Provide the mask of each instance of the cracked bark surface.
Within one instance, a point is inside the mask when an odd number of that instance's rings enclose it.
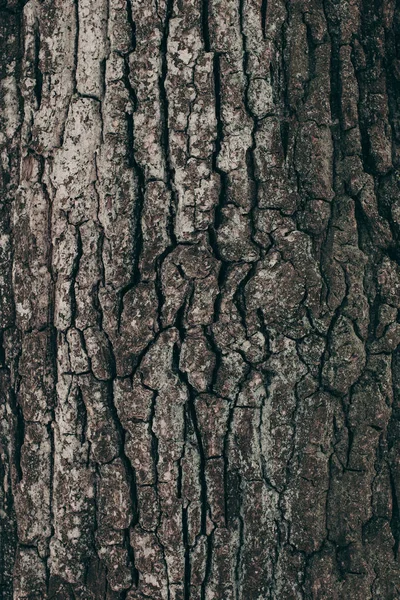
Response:
[[[0,0],[0,138],[2,186],[0,205],[0,587],[2,599],[101,600],[394,600],[400,598],[400,244],[400,2],[391,0]]]

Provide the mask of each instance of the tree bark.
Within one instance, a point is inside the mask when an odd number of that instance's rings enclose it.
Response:
[[[2,186],[0,209],[0,520],[0,586],[2,599],[213,600],[394,600],[400,598],[400,355],[397,347],[400,340],[400,42],[400,2],[394,0],[0,0],[0,134]]]

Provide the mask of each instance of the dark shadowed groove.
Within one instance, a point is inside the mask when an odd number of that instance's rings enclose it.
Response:
[[[22,447],[24,443],[25,433],[25,422],[22,410],[19,404],[17,404],[13,392],[11,392],[11,397],[14,397],[13,401],[15,413],[15,433],[14,456],[14,461],[16,472],[17,477],[17,481],[20,482],[23,478],[23,474],[21,464],[21,455]]]
[[[282,145],[284,159],[286,162],[288,150],[289,130],[289,123],[285,120],[281,120],[280,123],[280,129]]]
[[[397,560],[399,550],[400,538],[400,514],[399,503],[394,476],[391,470],[390,473],[390,483],[392,499],[392,512],[390,522],[390,526],[392,533],[394,539],[393,550],[394,559]]]
[[[80,28],[79,15],[79,4],[78,0],[73,0],[74,5],[75,27],[74,53],[74,59],[73,82],[73,94],[77,94],[77,69],[78,65],[79,45],[79,32]]]
[[[207,553],[205,573],[204,578],[201,585],[201,600],[207,600],[207,585],[211,574],[213,553],[213,546],[214,532],[210,532],[212,533],[207,537]]]
[[[195,435],[198,447],[200,462],[200,480],[201,492],[200,496],[202,509],[201,510],[201,534],[207,535],[206,529],[208,504],[207,501],[207,486],[205,474],[205,454],[200,430],[198,425],[197,416],[195,405],[196,392],[188,380],[188,375],[179,368],[180,354],[180,348],[175,343],[173,354],[173,370],[178,376],[180,380],[184,385],[188,393],[188,411]]]
[[[40,32],[37,27],[35,30],[35,57],[34,64],[35,82],[34,93],[36,98],[37,104],[37,108],[39,109],[41,105],[42,97],[43,75],[40,69],[39,64],[40,42]]]
[[[197,419],[195,404],[196,393],[189,381],[186,373],[181,370],[179,366],[180,358],[180,349],[176,343],[173,350],[173,372],[175,372],[187,390],[188,394],[187,407],[188,413],[196,439],[200,461],[199,481],[200,485],[201,521],[200,534],[209,537],[207,534],[207,513],[209,509],[207,497],[207,483],[205,473],[205,467],[206,461],[203,443]],[[184,600],[190,600],[190,586],[191,570],[189,549],[188,542],[188,535],[184,534],[185,556]],[[183,341],[184,331],[183,326],[179,330],[182,342]],[[187,516],[184,511],[182,516]],[[210,556],[207,560],[212,560]]]
[[[135,286],[140,282],[141,278],[139,267],[140,258],[143,247],[143,241],[142,224],[141,224],[145,193],[145,177],[143,168],[136,160],[135,156],[134,141],[134,127],[133,114],[126,112],[128,143],[128,165],[134,169],[137,186],[137,193],[134,214],[134,239],[133,262],[131,286]]]
[[[236,598],[240,598],[240,584],[242,564],[242,553],[244,542],[244,521],[243,516],[241,511],[243,504],[242,505],[243,487],[243,479],[238,473],[239,483],[239,490],[238,488],[239,498],[238,500],[240,509],[238,514],[239,532],[239,542],[236,555],[235,574]]]
[[[222,364],[222,353],[215,341],[213,333],[211,329],[205,329],[205,336],[209,345],[211,350],[215,357],[215,363],[210,382],[209,387],[209,391],[213,392],[217,382],[219,370]]]
[[[190,556],[189,536],[188,517],[188,512],[186,507],[182,507],[182,529],[184,549],[185,562],[184,579],[184,600],[190,600],[191,567]]]
[[[211,47],[210,44],[209,20],[209,0],[202,0],[201,9],[201,26],[205,52],[210,52]]]
[[[133,18],[132,7],[132,0],[126,0],[126,6],[127,20],[130,27],[131,33],[131,39],[132,45],[131,50],[135,52],[136,46],[136,24]]]
[[[168,46],[169,24],[173,14],[174,0],[167,0],[165,18],[160,46],[161,60],[161,70],[159,80],[159,88],[162,130],[161,135],[161,144],[163,149],[166,166],[167,186],[174,198],[173,178],[173,171],[170,165],[169,140],[169,113],[168,108],[169,106],[168,97],[165,84],[168,72]]]
[[[116,376],[116,369],[114,356],[112,352],[112,378],[107,384],[108,388],[109,408],[119,436],[119,456],[123,464],[128,484],[132,511],[132,520],[130,526],[133,528],[138,521],[138,498],[135,469],[133,468],[130,460],[125,452],[125,446],[126,432],[122,425],[115,403],[113,387]],[[128,555],[131,561],[131,565],[133,581],[137,584],[139,575],[135,565],[134,551],[130,543],[128,532],[126,530],[125,535],[125,541]]]
[[[268,0],[262,0],[261,3],[261,25],[263,34],[263,38],[265,41],[266,37],[266,27],[267,23],[266,22],[267,18],[268,4]]]
[[[222,209],[226,201],[227,193],[227,187],[228,183],[227,174],[219,168],[217,164],[218,156],[221,150],[222,142],[224,137],[222,116],[221,111],[221,81],[220,54],[214,52],[213,63],[214,97],[215,97],[215,112],[217,124],[216,131],[217,135],[215,141],[214,151],[212,155],[212,168],[220,177],[220,186],[219,203],[215,209],[214,232],[216,232],[221,224],[222,218]],[[210,242],[213,248],[214,254],[220,259],[218,247],[215,238],[210,236]]]
[[[88,418],[86,406],[83,397],[80,387],[77,387],[76,393],[77,415],[77,420],[81,427],[80,437],[80,441],[81,445],[87,442],[90,447],[90,443],[87,437]],[[89,451],[88,453],[88,460],[89,458]],[[85,464],[88,466],[88,463]]]
[[[72,271],[70,287],[71,303],[71,326],[75,327],[76,314],[77,310],[76,298],[75,289],[75,284],[79,271],[80,261],[83,255],[83,251],[82,240],[80,231],[79,226],[76,226],[77,244],[77,251],[74,259]]]

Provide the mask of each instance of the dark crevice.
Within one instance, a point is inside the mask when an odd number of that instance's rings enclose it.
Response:
[[[267,22],[266,24],[267,16],[268,4],[268,0],[262,0],[261,3],[261,25],[264,41],[266,38],[266,28]]]
[[[359,119],[359,128],[361,143],[363,168],[366,173],[374,175],[376,171],[375,166],[375,162],[371,153],[371,145],[368,131],[369,121],[368,111],[370,102],[368,96],[368,71],[374,69],[372,57],[368,51],[365,56],[367,63],[367,70],[361,68],[358,62],[355,47],[353,42],[352,47],[351,58],[358,86],[359,96],[357,104]],[[362,19],[363,36],[368,37],[366,19]],[[369,48],[368,44],[363,47]]]
[[[35,31],[35,56],[34,65],[35,83],[34,92],[37,103],[37,110],[40,108],[42,99],[43,75],[39,66],[40,62],[39,58],[40,50],[40,32],[38,28]]]
[[[4,368],[6,363],[6,356],[3,341],[3,335],[4,333],[1,329],[0,332],[0,368]]]
[[[126,6],[127,20],[130,27],[131,35],[131,50],[134,51],[136,50],[136,26],[135,22],[133,18],[132,7],[132,0],[126,0]]]
[[[253,183],[251,198],[251,207],[249,215],[250,235],[252,243],[257,247],[261,256],[264,254],[264,247],[257,240],[257,230],[255,212],[258,207],[258,202],[260,183],[256,175],[256,168],[254,155],[256,147],[256,141],[255,137],[257,130],[257,122],[255,122],[252,132],[252,146],[246,151],[246,162],[249,180]],[[256,260],[254,264],[258,264]]]
[[[246,296],[245,289],[247,284],[254,276],[257,270],[257,262],[254,262],[250,267],[247,273],[239,283],[238,282],[237,288],[233,296],[233,302],[237,310],[241,320],[243,326],[245,330],[247,330],[246,317]]]
[[[227,262],[223,261],[220,268],[218,276],[218,287],[219,291],[216,297],[214,304],[214,311],[213,322],[217,323],[220,317],[222,300],[223,296],[222,289],[223,287],[229,272],[229,265]],[[213,245],[218,246],[215,239]],[[209,232],[211,236],[215,232]]]
[[[367,253],[369,248],[371,247],[371,243],[374,235],[370,220],[365,213],[360,200],[357,196],[354,200],[354,206],[355,216],[357,227],[358,244],[360,249]]]
[[[218,167],[217,162],[219,153],[220,153],[224,136],[222,115],[221,110],[221,83],[220,60],[220,55],[215,52],[213,59],[213,75],[214,85],[215,107],[215,114],[217,123],[216,130],[216,136],[214,150],[212,157],[212,168],[220,177],[220,187],[219,202],[215,209],[214,228],[215,235],[222,222],[222,208],[226,202],[228,187],[228,175]],[[220,259],[216,239],[209,239],[216,257]]]
[[[79,32],[80,28],[79,15],[79,4],[78,0],[73,0],[74,8],[75,25],[76,29],[75,31],[74,50],[74,58],[73,81],[73,94],[77,94],[77,70],[78,66],[79,44]]]
[[[153,427],[155,417],[155,413],[158,395],[158,391],[152,390],[153,394],[149,420],[149,431],[151,438],[151,456],[153,460],[154,468],[154,486],[156,493],[157,501],[158,503],[158,487],[159,483],[158,474],[159,452],[159,444],[157,436],[154,432]],[[140,374],[142,384],[145,388],[151,390],[144,383],[142,374]]]
[[[399,500],[397,494],[395,482],[393,473],[390,470],[390,484],[392,500],[392,513],[390,521],[390,525],[392,533],[394,540],[393,551],[394,559],[397,561],[400,539],[400,519]]]
[[[169,103],[165,84],[168,71],[168,59],[167,61],[168,50],[169,23],[173,13],[174,0],[167,0],[165,17],[161,42],[160,46],[161,58],[161,73],[159,79],[159,85],[160,105],[162,130],[161,135],[161,144],[164,151],[164,155],[166,166],[167,186],[174,198],[173,179],[173,171],[170,165],[169,140],[169,110],[168,112]]]
[[[229,448],[230,438],[232,431],[232,424],[235,410],[237,403],[238,397],[242,389],[243,384],[246,380],[249,371],[247,371],[241,380],[238,385],[238,391],[234,400],[230,402],[229,414],[224,437],[223,448],[224,472],[224,510],[225,526],[230,527],[232,523],[239,516],[240,508],[240,478],[239,474],[229,469]]]
[[[188,513],[188,509],[182,506],[182,527],[184,550],[185,559],[184,576],[184,600],[190,600],[190,592],[191,572],[190,553],[189,536]]]
[[[54,502],[53,498],[54,490],[55,452],[55,448],[54,429],[53,424],[55,420],[54,415],[54,411],[52,411],[52,422],[47,425],[47,432],[49,437],[50,445],[50,460],[49,501],[50,523],[51,528],[50,539],[53,538],[55,529],[54,528]],[[46,587],[47,591],[49,590],[51,571],[48,559],[45,566],[46,574]]]
[[[101,99],[97,96],[93,94],[90,94],[82,92],[76,92],[76,93],[79,98],[84,98],[93,100],[98,103],[100,104],[101,103]],[[101,118],[101,113],[100,116]]]
[[[14,450],[15,466],[18,483],[23,479],[23,474],[21,465],[21,461],[22,447],[24,443],[25,433],[25,422],[22,410],[20,405],[16,403],[15,397],[13,402],[15,409],[15,446]],[[11,391],[11,396],[14,396],[13,392]]]
[[[210,382],[209,386],[209,390],[213,391],[217,383],[218,375],[220,368],[222,364],[222,353],[219,347],[216,343],[213,335],[212,330],[206,330],[205,332],[206,338],[209,344],[210,348],[213,353],[215,357],[215,362]]]
[[[204,579],[201,585],[201,600],[207,600],[207,586],[211,573],[212,564],[213,548],[213,540],[214,536],[213,532],[207,537],[207,544],[206,565]]]
[[[128,146],[129,150],[128,161],[129,166],[133,167],[135,172],[137,184],[137,194],[133,219],[134,221],[134,232],[133,236],[134,242],[134,253],[132,273],[132,285],[135,285],[140,282],[141,277],[139,267],[139,263],[143,245],[143,238],[141,221],[145,195],[145,177],[143,168],[138,164],[135,158],[134,143],[134,128],[133,115],[128,113],[126,114],[127,124]]]
[[[242,553],[244,542],[244,520],[240,510],[239,511],[237,517],[238,517],[239,527],[239,541],[236,558],[235,571],[236,598],[240,598],[241,595],[240,591],[241,570],[242,566]],[[239,494],[238,502],[240,509],[242,506],[242,498],[243,492],[242,485],[243,487],[243,482],[242,478],[238,475],[239,482],[238,489],[238,496]]]
[[[197,419],[197,415],[195,406],[196,392],[190,383],[187,374],[180,369],[180,345],[174,343],[172,371],[176,374],[187,390],[188,396],[186,408],[187,412],[185,420],[185,443],[187,443],[187,434],[191,430],[196,439],[200,462],[199,473],[201,513],[200,526],[200,534],[207,537],[207,514],[209,510],[207,498],[207,485],[205,473],[205,469],[206,459],[201,435]],[[187,508],[183,507],[183,536],[185,553],[184,600],[190,600],[190,588],[191,572],[190,555],[189,538],[187,518],[188,518]],[[177,319],[175,325],[179,331],[181,343],[184,339],[185,331],[182,319],[183,317],[183,311],[181,319]]]
[[[201,7],[201,24],[204,47],[205,52],[210,52],[210,42],[209,19],[209,0],[202,0]]]
[[[80,261],[83,255],[83,251],[82,240],[80,230],[78,226],[76,227],[77,241],[77,246],[76,253],[73,264],[72,268],[70,289],[71,301],[71,325],[75,328],[75,323],[77,311],[77,307],[75,289],[75,284],[79,271]]]
[[[391,260],[395,262],[400,266],[400,246],[392,246],[387,248],[387,255]]]
[[[155,489],[158,490],[158,472],[157,468],[159,461],[159,442],[157,437],[153,430],[153,425],[155,416],[155,412],[158,394],[157,392],[154,392],[151,409],[150,419],[149,424],[149,430],[151,437],[151,454],[154,464],[155,484]]]
[[[101,60],[99,65],[100,69],[100,78],[101,82],[100,99],[98,100],[104,99],[106,91],[106,67],[107,59],[105,58]],[[102,135],[103,133],[103,126],[102,128]]]
[[[197,416],[195,405],[196,392],[190,383],[187,374],[181,370],[179,366],[180,354],[180,350],[177,344],[175,344],[173,354],[173,370],[185,386],[188,392],[188,412],[196,439],[198,447],[200,462],[200,485],[201,491],[200,495],[201,505],[201,534],[207,535],[207,511],[208,507],[207,498],[207,486],[205,474],[205,454],[200,430],[198,425]]]
[[[288,153],[289,131],[289,124],[286,120],[281,120],[280,123],[280,131],[284,160],[286,161]]]
[[[347,446],[346,463],[346,469],[349,470],[350,459],[354,441],[354,433],[349,424],[347,415],[348,411],[346,409],[345,414],[345,422],[347,427],[348,433],[348,442]]]
[[[269,358],[271,354],[270,345],[270,335],[266,325],[264,315],[262,309],[257,309],[256,313],[258,317],[260,325],[260,331],[262,334],[264,338],[265,342],[265,352],[264,359],[268,359]]]
[[[142,218],[145,194],[145,177],[143,169],[136,160],[135,156],[134,139],[134,121],[132,112],[125,113],[127,130],[127,161],[128,167],[134,170],[137,189],[132,219],[133,225],[133,238],[134,242],[132,250],[132,270],[130,282],[119,291],[119,300],[118,321],[117,330],[120,331],[121,320],[124,308],[124,296],[141,281],[141,275],[139,265],[143,247]],[[137,102],[130,84],[127,72],[125,75],[125,85],[129,91],[130,96],[133,108]]]
[[[178,464],[177,488],[177,498],[182,499],[183,472],[182,461],[184,459],[186,452],[186,442],[188,435],[188,423],[187,412],[185,409],[184,418],[183,439],[184,441],[183,448]]]
[[[119,437],[119,456],[124,466],[125,473],[129,488],[131,505],[133,517],[130,526],[133,527],[138,521],[138,497],[135,471],[130,461],[125,452],[125,447],[126,433],[121,422],[115,405],[113,387],[113,383],[116,378],[115,358],[111,352],[112,362],[112,379],[107,383],[108,387],[109,409]],[[132,566],[132,575],[134,582],[138,583],[139,574],[135,566],[134,557],[134,551],[130,544],[129,535],[126,534],[125,539],[128,556],[130,557]]]
[[[326,333],[326,345],[325,350],[322,356],[319,371],[319,382],[322,389],[324,388],[323,378],[322,375],[325,365],[327,361],[331,355],[331,346],[333,334],[333,331],[339,319],[343,314],[344,310],[348,303],[348,290],[346,287],[346,292],[343,299],[341,303],[335,310],[330,321],[328,329]],[[334,391],[330,389],[331,393]]]
[[[86,406],[85,402],[84,402],[82,393],[80,388],[78,386],[76,395],[77,411],[77,421],[80,426],[80,441],[81,445],[85,444],[87,440],[87,432],[88,422]]]

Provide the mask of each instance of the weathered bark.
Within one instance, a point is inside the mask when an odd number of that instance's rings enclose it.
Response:
[[[400,243],[400,39],[400,2],[390,0],[0,0],[0,93],[2,194],[0,208],[0,449],[0,586],[2,599],[180,599],[189,600],[400,599],[400,352]]]

